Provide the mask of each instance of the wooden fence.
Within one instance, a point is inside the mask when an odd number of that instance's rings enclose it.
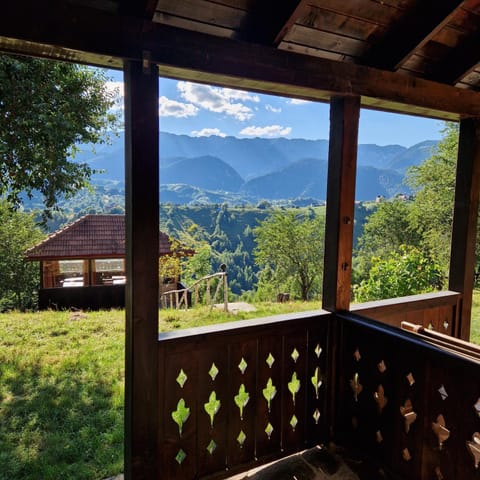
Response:
[[[191,306],[197,306],[200,302],[200,288],[205,285],[204,303],[212,307],[216,303],[219,298],[219,294],[223,289],[223,294],[222,301],[224,305],[224,311],[228,311],[228,278],[227,273],[222,271],[211,275],[204,276],[189,287],[167,291],[160,294],[160,307],[174,307],[177,309],[183,308],[187,309]],[[212,287],[215,279],[218,280],[212,296]],[[189,303],[189,298],[193,299]]]

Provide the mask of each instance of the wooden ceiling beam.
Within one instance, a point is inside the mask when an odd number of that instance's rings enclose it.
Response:
[[[449,22],[454,13],[464,2],[463,0],[446,0],[439,2],[435,0],[422,0],[406,13],[399,22],[389,28],[385,37],[368,51],[361,60],[361,64],[392,71],[398,69],[406,59],[427,42],[444,26]]]
[[[202,34],[158,24],[141,19],[114,15],[106,12],[60,7],[55,10],[47,10],[33,1],[29,15],[25,15],[25,4],[20,8],[17,3],[7,2],[2,8],[3,14],[0,18],[0,50],[96,64],[110,67],[117,61],[119,65],[125,60],[144,60],[147,51],[151,60],[159,65],[160,75],[280,95],[328,102],[331,95],[361,95],[362,105],[371,108],[452,120],[467,117],[480,117],[480,93],[364,66],[295,54],[270,47]],[[62,29],[56,28],[60,24],[64,25]]]
[[[450,85],[454,85],[474,69],[480,61],[480,52],[479,48],[480,42],[480,32],[477,30],[474,34],[469,36],[464,40],[454,49],[450,52],[448,56],[427,71],[425,77],[432,80]]]
[[[274,0],[257,0],[251,10],[247,15],[236,37],[239,40],[272,46],[280,43],[283,38],[293,26],[296,20],[308,7],[305,0],[286,0],[282,1]]]

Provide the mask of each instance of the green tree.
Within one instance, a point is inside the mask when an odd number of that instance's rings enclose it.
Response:
[[[256,262],[265,273],[271,283],[279,290],[287,287],[292,294],[298,293],[302,300],[309,300],[316,293],[320,293],[323,270],[324,242],[324,217],[317,215],[304,216],[294,210],[276,210],[259,225],[254,230],[255,240],[257,245],[254,251]]]
[[[105,88],[106,77],[101,71],[78,65],[24,57],[0,56],[0,196],[6,196],[11,203],[17,206],[21,203],[21,193],[25,192],[30,198],[37,190],[44,198],[44,219],[48,218],[61,196],[70,197],[87,185],[93,171],[89,165],[72,161],[79,144],[96,144],[108,141],[108,133],[117,126],[117,116],[111,111],[116,99],[114,94]]]
[[[37,262],[25,262],[24,251],[44,238],[44,235],[35,223],[32,214],[28,214],[19,210],[15,212],[5,200],[0,200],[0,311],[6,311],[14,309],[23,310],[35,308],[37,303],[37,294],[39,286],[39,270]]]
[[[448,275],[453,214],[456,167],[457,157],[459,124],[449,123],[444,128],[443,137],[431,157],[424,161],[421,165],[412,167],[407,171],[407,182],[414,191],[415,196],[410,217],[411,223],[411,228],[415,229],[422,237],[422,246],[424,250],[437,258],[445,277]]]
[[[392,298],[433,291],[441,286],[441,273],[437,264],[417,248],[403,245],[398,251],[391,252],[386,258],[374,257],[372,261],[372,267],[369,272],[369,277],[354,287],[354,293],[355,301],[360,302]]]
[[[421,242],[421,235],[412,225],[410,217],[410,213],[412,209],[412,202],[396,199],[398,200],[386,201],[378,204],[374,212],[369,215],[363,227],[363,231],[358,243],[354,258],[354,283],[358,283],[367,278],[372,265],[372,258],[378,258],[384,259],[394,252],[399,252],[402,245],[419,246]]]

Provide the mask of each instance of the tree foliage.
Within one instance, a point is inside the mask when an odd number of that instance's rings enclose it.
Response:
[[[22,310],[37,308],[37,293],[39,286],[39,271],[38,262],[25,262],[24,251],[44,238],[44,235],[36,225],[32,215],[21,211],[14,211],[5,200],[0,200],[0,311],[6,311],[15,309]]]
[[[98,144],[108,140],[108,132],[115,128],[117,120],[116,115],[110,112],[116,96],[105,88],[106,78],[102,72],[78,65],[24,57],[0,56],[0,196],[6,196],[11,203],[18,206],[21,202],[21,193],[25,192],[29,197],[37,190],[44,198],[44,216],[48,216],[55,207],[60,196],[70,197],[86,185],[93,171],[89,165],[72,161],[79,144]]]
[[[284,290],[299,295],[302,300],[309,300],[316,293],[320,293],[321,279],[323,272],[324,240],[324,218],[318,215],[300,215],[294,210],[276,210],[254,230],[255,239],[257,246],[254,251],[256,262],[261,268],[260,275],[260,280],[267,281],[279,291]],[[261,289],[261,281],[258,288]]]
[[[383,259],[387,258],[393,252],[400,252],[402,245],[419,246],[421,240],[421,236],[417,230],[412,226],[410,216],[411,214],[412,202],[396,199],[392,201],[386,201],[379,204],[375,211],[368,216],[363,228],[363,233],[359,239],[354,259],[354,281],[360,281],[368,276],[368,273],[372,267],[372,259],[375,257]]]
[[[372,258],[372,267],[367,278],[354,288],[355,299],[360,302],[399,297],[432,291],[440,287],[441,273],[439,267],[418,248],[404,245],[397,251],[393,251],[384,258],[376,257]]]

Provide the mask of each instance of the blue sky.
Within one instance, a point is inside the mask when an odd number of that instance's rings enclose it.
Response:
[[[160,129],[167,132],[195,136],[217,135],[244,138],[262,137],[267,138],[283,137],[288,138],[327,139],[329,130],[329,104],[304,101],[187,82],[160,78],[159,84],[160,96],[159,101]],[[425,140],[434,140],[441,139],[442,121],[361,109],[359,143],[374,143],[380,145],[397,144],[408,147]],[[113,79],[112,86],[117,86],[122,91],[122,73],[118,71],[107,71],[107,75]]]

